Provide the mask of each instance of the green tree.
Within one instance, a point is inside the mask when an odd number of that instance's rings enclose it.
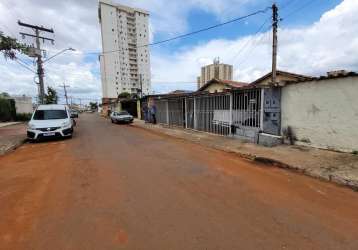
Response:
[[[89,104],[92,110],[94,110],[98,109],[98,103],[96,102],[90,102]]]
[[[54,88],[48,87],[47,90],[47,94],[45,94],[45,99],[44,97],[45,104],[57,104],[58,101],[58,97],[57,92]]]
[[[16,58],[16,51],[25,54],[27,54],[29,48],[27,45],[20,43],[14,38],[7,36],[4,35],[3,32],[0,31],[0,51],[3,52],[5,58],[14,59]]]
[[[0,93],[0,98],[9,98],[10,96],[7,92],[4,92]]]
[[[131,94],[130,96],[130,93],[127,92],[123,92],[119,94],[118,97],[120,99],[125,99],[130,98]]]

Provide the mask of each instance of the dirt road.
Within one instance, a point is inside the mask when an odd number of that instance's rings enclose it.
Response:
[[[25,145],[10,154],[0,157],[0,249],[138,249],[349,249],[358,249],[358,194],[348,189],[283,170],[255,164],[229,154],[152,133],[125,125],[115,125],[94,114],[83,114],[79,120],[76,134],[72,140],[58,141]]]

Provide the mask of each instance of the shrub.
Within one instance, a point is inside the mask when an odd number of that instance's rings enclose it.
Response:
[[[13,99],[9,99],[1,98],[0,96],[0,121],[8,121],[15,120],[16,118],[16,111],[15,102]]]
[[[32,113],[18,113],[20,114],[16,114],[16,121],[29,121],[31,119]]]

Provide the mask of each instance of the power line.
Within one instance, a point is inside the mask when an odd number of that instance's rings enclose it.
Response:
[[[16,57],[17,60],[21,62],[27,66],[31,68],[31,65],[30,65],[26,62],[18,57]]]
[[[32,69],[25,64],[21,62],[18,58],[15,58],[14,62],[15,61],[16,62],[21,66],[34,73],[37,74],[37,72]]]
[[[284,20],[290,17],[296,13],[306,8],[313,3],[314,3],[315,0],[310,0],[312,1],[307,2],[298,8],[284,16],[282,19],[283,20]]]
[[[263,28],[266,24],[271,18],[271,17],[267,19],[266,19],[256,32],[252,35],[240,49],[232,58],[232,61],[233,59],[235,63],[236,62],[235,58],[237,58],[246,48],[256,37],[256,36]],[[229,61],[231,61],[230,59]]]
[[[265,9],[259,10],[246,15],[221,23],[211,26],[204,28],[191,32],[177,36],[167,39],[143,45],[137,46],[137,48],[153,46],[156,45],[169,42],[171,41],[190,36],[203,32],[213,29],[232,23],[243,20],[252,16],[254,16],[260,14],[266,13],[268,9],[272,8],[270,7],[266,7]],[[123,51],[123,49],[119,49],[117,50],[105,51],[101,53],[99,52],[90,52],[84,54],[105,54]],[[124,50],[129,50],[127,49],[126,49]]]
[[[259,14],[266,13],[266,11],[270,8],[268,7],[266,8],[252,13],[247,15],[230,20],[226,22],[221,23],[205,28],[195,31],[186,34],[180,35],[175,37],[160,41],[152,43],[150,43],[147,45],[142,45],[142,47],[147,46],[151,46],[159,44],[168,42],[174,40],[182,38],[196,34],[213,29],[219,27],[235,22],[240,21],[249,17]]]
[[[264,33],[267,32],[271,27],[271,25],[268,27],[269,29],[266,29],[258,40],[257,38],[256,40],[253,44],[253,46],[250,51],[246,54],[246,57],[237,64],[237,67],[241,66],[244,62],[246,62],[252,53],[256,48],[263,40],[267,36],[269,35],[266,35],[270,33]]]
[[[287,4],[285,4],[280,5],[279,3],[280,8],[280,12],[281,11],[285,9],[295,2],[297,0],[289,0],[285,3]]]

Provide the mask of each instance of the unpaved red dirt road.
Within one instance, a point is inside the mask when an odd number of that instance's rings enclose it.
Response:
[[[94,114],[83,114],[79,120],[76,134],[72,140],[57,141],[25,145],[15,151],[0,158],[0,249],[22,249],[101,249],[256,249],[358,249],[358,194],[348,189],[283,170],[255,164],[229,154],[152,133],[126,125],[115,125]]]

